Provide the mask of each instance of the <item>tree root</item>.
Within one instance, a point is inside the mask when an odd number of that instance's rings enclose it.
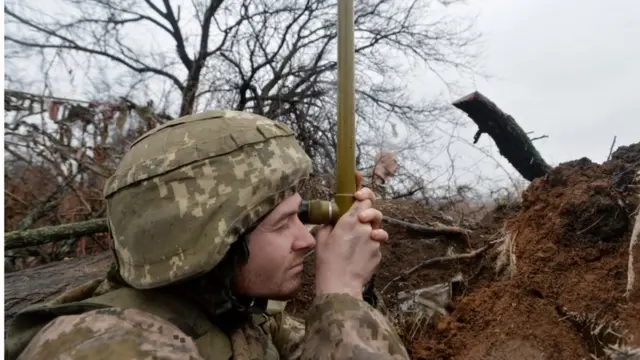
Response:
[[[468,253],[444,257],[439,257],[430,259],[423,262],[409,269],[404,271],[399,275],[392,279],[382,288],[381,293],[384,293],[387,288],[394,282],[405,278],[417,271],[427,267],[447,262],[461,260],[470,259],[482,254],[491,247],[488,245]]]

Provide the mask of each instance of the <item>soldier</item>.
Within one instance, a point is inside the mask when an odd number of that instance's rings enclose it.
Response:
[[[373,193],[366,188],[357,190],[355,203],[334,227],[321,227],[314,238],[296,216],[301,200],[296,187],[310,174],[311,162],[288,127],[253,114],[233,111],[211,111],[173,120],[145,134],[135,142],[105,186],[114,264],[104,281],[95,281],[63,294],[51,302],[29,308],[15,317],[5,343],[7,358],[32,359],[315,359],[341,358],[362,359],[408,359],[407,353],[392,325],[380,312],[363,300],[362,289],[380,261],[380,243],[388,240],[388,234],[380,227],[382,214],[372,207]],[[269,300],[289,300],[300,287],[304,254],[314,248],[316,258],[315,298],[304,321],[279,310],[268,309]]]

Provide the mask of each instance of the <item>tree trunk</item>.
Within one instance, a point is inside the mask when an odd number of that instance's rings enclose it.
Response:
[[[538,177],[544,176],[551,168],[541,156],[527,135],[511,116],[503,112],[490,100],[479,92],[474,92],[452,103],[455,107],[465,112],[477,124],[479,129],[474,138],[474,145],[478,140],[481,134],[486,133],[494,140],[502,156],[506,158],[524,178],[530,181]]]
[[[30,305],[49,300],[69,289],[100,277],[104,277],[112,261],[111,252],[107,251],[94,256],[87,256],[53,263],[5,274],[5,329],[9,320],[13,318],[19,311]]]
[[[184,89],[179,118],[181,117],[193,114],[195,109],[195,104],[197,92],[199,85],[202,70],[206,61],[202,58],[198,58],[193,64],[194,68],[190,70],[186,84]]]
[[[190,115],[194,112],[196,93],[198,85],[196,81],[189,80],[185,89],[183,93],[182,103],[181,106],[180,113],[179,117]]]

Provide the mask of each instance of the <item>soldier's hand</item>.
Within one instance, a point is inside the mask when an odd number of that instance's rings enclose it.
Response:
[[[363,223],[367,223],[371,224],[372,230],[370,235],[372,240],[383,242],[388,240],[388,233],[381,228],[383,214],[378,210],[371,207],[371,208],[366,209],[358,214],[358,219]],[[372,201],[375,200],[375,194],[368,188],[361,188],[355,194],[356,201],[364,201],[368,200]]]
[[[357,171],[356,174],[356,191],[360,190],[362,186],[363,178],[364,180],[364,174],[361,172]]]
[[[382,214],[372,207],[373,193],[369,188],[361,188],[355,195],[356,200],[347,213],[341,217],[334,228],[326,227],[320,230],[316,237],[316,294],[335,293],[347,293],[362,300],[362,287],[371,277],[381,259],[380,242],[388,240],[388,234],[381,228]]]
[[[382,213],[374,209],[376,212],[369,211],[365,214],[360,213],[359,217],[362,222],[367,222],[371,223],[373,229],[371,235],[372,240],[374,240],[382,242],[388,240],[388,236],[387,232],[381,229]],[[361,192],[364,176],[362,172],[356,172],[356,187],[357,191],[354,196],[357,201],[364,201],[368,199],[375,200],[375,193],[367,188]]]

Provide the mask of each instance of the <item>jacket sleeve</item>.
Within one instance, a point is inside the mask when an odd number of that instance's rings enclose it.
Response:
[[[107,308],[91,311],[78,315],[61,316],[47,324],[31,341],[17,359],[41,360],[56,358],[78,359],[82,358],[118,360],[125,359],[155,359],[172,360],[185,359],[198,360],[202,359],[193,340],[172,324],[154,315],[134,309]]]
[[[282,359],[319,359],[332,359],[339,358],[383,360],[399,360],[410,359],[395,329],[386,317],[364,301],[355,298],[347,294],[327,294],[316,297],[307,315],[306,322],[283,313],[275,317],[272,326],[272,339]]]

